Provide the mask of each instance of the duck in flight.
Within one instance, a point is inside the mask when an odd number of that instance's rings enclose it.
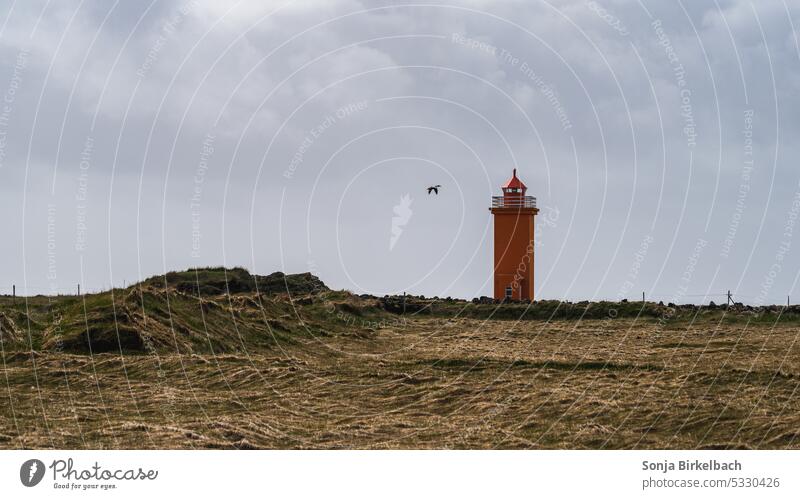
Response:
[[[433,191],[437,196],[438,194],[438,189],[442,186],[440,185],[434,185],[436,186],[431,186],[427,188],[427,192],[429,196]]]

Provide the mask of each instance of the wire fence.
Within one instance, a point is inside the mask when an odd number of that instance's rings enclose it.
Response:
[[[0,286],[0,296],[10,297],[43,296],[72,296],[94,294],[104,293],[112,290],[122,290],[132,285],[124,282],[121,286],[113,286],[108,285],[94,286],[86,286],[76,284],[72,286],[28,286],[20,285]]]
[[[138,284],[125,281],[119,286],[104,285],[88,286],[77,284],[70,286],[22,286],[18,285],[0,286],[0,297],[17,297],[21,298],[36,296],[70,296],[87,295],[103,293],[113,290],[122,290]],[[665,301],[677,303],[677,300],[689,299],[696,303],[724,302],[732,304],[749,302],[760,297],[728,291],[723,293],[679,294],[646,294],[645,292],[625,298],[629,302],[638,301],[645,302],[649,301],[654,302]],[[765,306],[774,305],[792,306],[791,295],[786,295],[783,301],[771,303],[758,303]],[[596,298],[592,301],[620,301],[616,299]],[[570,301],[581,301],[576,298]],[[555,299],[564,300],[564,297]]]

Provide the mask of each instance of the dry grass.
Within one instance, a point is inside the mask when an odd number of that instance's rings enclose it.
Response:
[[[405,324],[320,329],[318,321],[309,334],[294,334],[294,340],[218,354],[159,349],[141,353],[88,355],[50,351],[9,353],[6,349],[0,371],[0,439],[1,448],[629,448],[800,448],[800,349],[797,324],[723,323],[710,320],[661,324],[651,319],[524,321],[430,318],[410,318]],[[270,319],[290,330],[296,326],[284,317]]]

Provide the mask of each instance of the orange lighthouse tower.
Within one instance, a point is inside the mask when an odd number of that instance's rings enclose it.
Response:
[[[500,300],[534,300],[534,218],[538,211],[535,197],[526,195],[527,187],[516,175],[515,168],[511,178],[502,188],[503,196],[492,196],[492,205],[490,209],[494,219],[494,298]]]

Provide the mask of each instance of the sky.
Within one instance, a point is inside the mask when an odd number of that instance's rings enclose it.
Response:
[[[492,294],[492,220],[488,208],[514,167],[538,203],[535,264],[536,298],[561,300],[640,299],[679,303],[724,302],[729,289],[737,301],[754,304],[800,302],[800,227],[800,171],[797,160],[800,96],[799,6],[786,1],[523,1],[397,2],[338,0],[227,2],[204,0],[135,2],[89,1],[0,1],[0,293],[41,294],[108,289],[169,271],[201,266],[242,266],[257,274],[312,272],[333,288],[378,295],[401,293],[467,298]],[[442,185],[438,195],[425,193],[429,185]]]

